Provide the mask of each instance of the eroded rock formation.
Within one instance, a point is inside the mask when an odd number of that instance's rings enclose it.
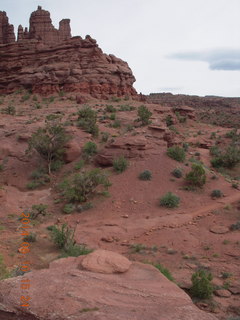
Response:
[[[113,55],[108,55],[104,54],[97,44],[95,40],[88,36],[84,39],[80,37],[71,37],[70,19],[62,19],[59,24],[59,29],[54,28],[48,11],[44,10],[39,6],[37,10],[31,14],[29,30],[20,25],[18,28],[18,38],[15,42],[15,36],[13,32],[13,26],[9,25],[7,16],[5,12],[0,12],[0,93],[10,93],[22,88],[43,94],[50,94],[61,90],[65,91],[78,92],[89,94],[97,98],[104,98],[110,95],[137,95],[133,85],[135,79],[127,63],[117,58]]]
[[[131,263],[128,259],[115,253],[103,250],[97,250],[96,252],[84,257],[61,259],[52,262],[49,269],[38,270],[28,273],[27,277],[31,284],[28,294],[31,298],[30,307],[25,312],[26,319],[35,320],[63,320],[67,319],[72,320],[80,319],[93,320],[101,319],[108,320],[116,319],[121,320],[131,320],[136,319],[147,320],[151,319],[170,320],[216,320],[215,316],[206,313],[198,309],[192,302],[189,296],[175,284],[167,279],[153,266],[136,262]],[[0,313],[4,310],[4,315],[16,315],[12,319],[21,319],[22,311],[19,305],[19,298],[22,294],[20,284],[23,277],[8,279],[0,282]]]

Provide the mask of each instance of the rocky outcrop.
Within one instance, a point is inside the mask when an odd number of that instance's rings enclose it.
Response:
[[[101,319],[108,320],[116,319],[121,320],[131,320],[136,319],[147,320],[151,319],[168,320],[216,320],[215,316],[211,315],[199,310],[192,302],[189,296],[176,285],[163,276],[157,269],[150,265],[134,262],[132,263],[122,256],[117,256],[112,252],[100,250],[96,255],[75,258],[59,259],[50,264],[50,268],[26,273],[31,285],[26,294],[31,298],[30,308],[25,308],[25,319],[54,320],[74,320],[78,319],[93,320]],[[19,299],[23,295],[20,283],[27,276],[18,276],[20,277],[5,280],[0,283],[0,316],[3,309],[5,315],[9,314],[9,319],[21,319],[21,309],[19,305]],[[106,260],[107,256],[108,265],[115,265],[119,262],[123,268],[121,273],[115,273],[115,268],[109,273],[102,273],[102,268],[98,269],[100,259]],[[84,264],[88,265],[88,270],[82,269]],[[95,270],[90,270],[93,265]]]
[[[142,158],[146,155],[146,151],[149,147],[147,140],[143,137],[118,137],[113,141],[108,143],[98,154],[95,158],[96,162],[100,165],[103,166],[107,166],[112,165],[113,161],[117,158],[121,156],[123,156],[126,158]]]
[[[8,18],[5,11],[0,11],[0,45],[3,44],[12,43],[10,42],[15,42],[15,38],[14,29],[13,25],[9,24]]]
[[[97,98],[105,98],[111,95],[123,96],[124,95],[135,95],[137,94],[133,86],[135,79],[127,63],[117,58],[113,55],[108,55],[104,54],[97,44],[95,40],[88,36],[84,39],[80,37],[71,37],[70,20],[66,19],[60,20],[59,29],[55,29],[52,23],[49,12],[44,10],[39,6],[37,10],[31,14],[29,31],[20,25],[18,29],[18,41],[12,41],[13,37],[9,33],[11,28],[8,23],[8,19],[5,12],[1,13],[0,18],[0,52],[0,93],[10,93],[22,88],[24,88],[40,94],[51,94],[62,90],[68,92],[77,92],[85,94],[89,94]]]

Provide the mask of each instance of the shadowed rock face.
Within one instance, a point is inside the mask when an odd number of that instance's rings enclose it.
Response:
[[[176,285],[165,278],[157,269],[152,266],[135,262],[131,263],[124,257],[109,251],[98,250],[86,257],[70,258],[57,260],[52,263],[49,269],[35,271],[27,274],[31,284],[28,294],[31,298],[31,304],[24,319],[36,320],[27,316],[35,315],[37,319],[46,320],[74,320],[78,319],[93,320],[131,320],[135,319],[148,320],[217,320],[214,316],[199,310],[192,302],[188,295]],[[21,294],[20,283],[23,277],[17,277],[0,282],[0,309],[17,314],[21,320],[21,313],[19,309],[19,298]]]
[[[95,40],[88,36],[84,39],[80,37],[71,37],[70,19],[62,19],[59,24],[59,29],[54,28],[48,11],[44,10],[39,6],[37,10],[31,14],[29,30],[20,25],[18,29],[18,38],[15,42],[15,36],[13,32],[13,26],[8,24],[8,19],[5,12],[0,12],[0,93],[10,93],[22,88],[28,89],[41,94],[49,94],[61,91],[78,92],[89,94],[97,98],[105,98],[110,95],[115,95],[120,96],[137,94],[133,86],[135,79],[127,63],[117,58],[113,55],[108,55],[104,54],[97,44]]]

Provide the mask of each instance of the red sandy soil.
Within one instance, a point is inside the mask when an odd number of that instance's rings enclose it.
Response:
[[[46,226],[66,222],[75,229],[75,238],[78,243],[83,243],[92,248],[101,248],[119,252],[136,261],[159,262],[170,270],[179,286],[187,290],[191,284],[191,275],[201,266],[213,273],[215,285],[227,289],[228,298],[215,295],[211,302],[197,302],[200,308],[216,313],[217,318],[226,319],[232,315],[240,315],[240,262],[239,258],[240,240],[239,231],[230,231],[229,226],[240,220],[240,190],[232,188],[232,181],[211,168],[208,147],[200,148],[200,142],[215,144],[209,137],[212,132],[216,132],[223,142],[228,143],[225,134],[231,128],[223,128],[201,123],[188,119],[186,123],[181,124],[175,119],[175,128],[180,132],[173,137],[179,142],[193,142],[187,153],[187,159],[183,164],[171,159],[166,155],[167,143],[146,127],[137,127],[130,131],[125,131],[123,127],[137,119],[137,111],[117,112],[117,118],[122,120],[122,128],[108,128],[109,120],[99,123],[100,131],[108,131],[114,139],[120,136],[127,140],[130,136],[145,138],[147,142],[147,148],[138,156],[131,158],[129,168],[121,174],[116,174],[111,167],[104,169],[109,172],[112,185],[109,189],[110,197],[96,196],[91,200],[95,207],[85,212],[66,215],[62,213],[63,202],[56,204],[55,200],[60,197],[56,187],[71,171],[75,172],[74,165],[81,159],[81,153],[71,162],[67,164],[58,172],[53,174],[51,183],[36,190],[27,190],[26,185],[30,180],[30,173],[44,163],[36,153],[31,157],[26,157],[27,140],[38,127],[43,126],[46,115],[58,112],[63,112],[63,120],[77,118],[71,114],[79,108],[73,97],[55,98],[54,102],[46,104],[41,101],[41,97],[37,97],[42,109],[33,109],[32,95],[26,102],[21,102],[22,93],[3,97],[0,109],[12,104],[16,107],[17,112],[15,116],[2,114],[0,120],[0,159],[4,164],[4,169],[0,174],[0,182],[2,187],[0,191],[0,215],[1,219],[0,246],[5,263],[12,270],[19,265],[21,258],[18,248],[21,242],[19,216],[23,210],[31,210],[32,205],[41,203],[48,204],[48,215],[34,220],[31,230],[37,233],[37,242],[32,244],[29,256],[33,269],[44,268],[60,254],[51,241]],[[185,183],[183,178],[179,179],[173,177],[170,172],[176,168],[182,168],[186,174],[190,169],[192,163],[187,160],[192,157],[201,160],[207,168],[207,183],[203,188],[195,191],[183,190]],[[179,207],[175,209],[166,209],[159,206],[159,198],[169,191],[177,194],[181,200]],[[105,105],[131,105],[136,107],[143,104],[135,101],[123,101],[117,102],[92,100],[88,104],[99,111],[98,116],[102,116]],[[153,120],[161,124],[169,113],[174,116],[173,111],[159,105],[145,104],[153,113]],[[86,141],[90,140],[90,135],[73,125],[65,127],[73,136],[80,149]],[[152,179],[148,181],[138,180],[139,173],[147,169],[152,172]],[[225,196],[219,199],[212,199],[210,195],[213,189],[220,189]],[[135,253],[131,245],[141,244],[146,247]],[[95,141],[101,149],[104,145],[100,139]],[[234,176],[240,176],[240,171],[238,167],[234,172]],[[224,280],[223,273],[228,274],[228,278]],[[201,156],[194,156],[197,151]],[[214,174],[217,179],[211,179]],[[162,113],[155,112],[160,109]]]

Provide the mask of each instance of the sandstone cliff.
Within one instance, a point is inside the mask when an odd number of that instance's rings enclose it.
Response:
[[[48,11],[44,10],[39,6],[37,10],[31,14],[29,30],[20,25],[18,29],[18,36],[16,42],[13,30],[13,26],[8,24],[8,19],[5,12],[0,12],[0,93],[9,93],[17,90],[23,88],[42,94],[50,94],[61,90],[66,91],[86,93],[98,98],[104,98],[110,95],[137,95],[133,85],[135,79],[127,63],[111,55],[104,54],[97,44],[95,40],[88,36],[84,39],[80,37],[71,37],[70,19],[62,19],[59,24],[59,29],[54,28]]]

